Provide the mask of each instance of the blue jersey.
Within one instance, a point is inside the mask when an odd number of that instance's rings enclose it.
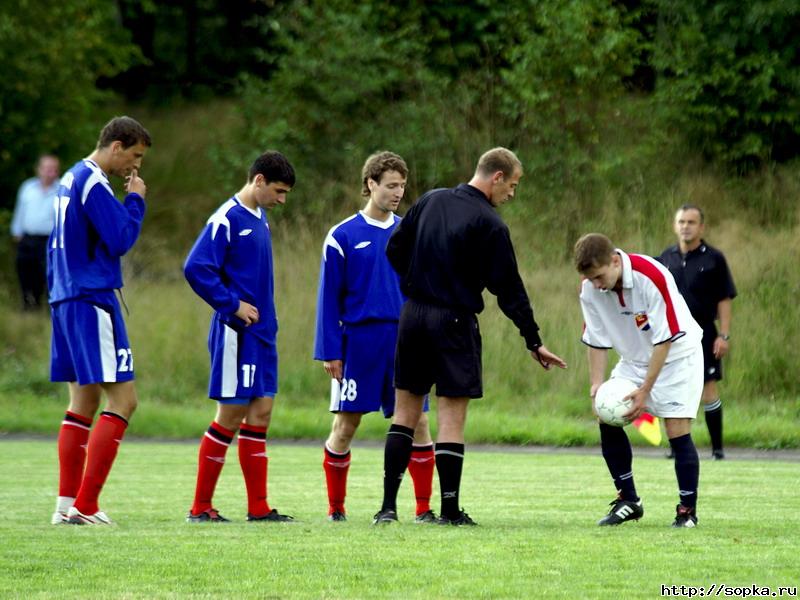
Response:
[[[400,290],[399,278],[386,257],[385,250],[389,238],[400,219],[395,215],[385,222],[376,221],[360,212],[335,226],[329,231],[323,246],[319,286],[314,358],[318,360],[336,360],[344,358],[343,343],[343,330],[345,326],[375,322],[397,322],[405,299]]]
[[[76,163],[61,179],[54,204],[55,225],[50,235],[48,251],[48,278],[49,300],[51,304],[78,298],[91,298],[99,292],[121,288],[123,284],[120,259],[135,243],[139,235],[145,211],[145,202],[139,194],[129,193],[121,204],[115,197],[105,174],[93,160],[85,159]]]
[[[236,330],[249,333],[270,344],[275,344],[278,326],[275,309],[271,234],[264,209],[252,210],[242,204],[238,197],[234,196],[226,202],[211,216],[187,257],[184,267],[184,274],[192,289],[216,311],[216,317]],[[238,310],[240,300],[255,306],[259,313],[259,321],[245,328],[243,322],[233,314]]]

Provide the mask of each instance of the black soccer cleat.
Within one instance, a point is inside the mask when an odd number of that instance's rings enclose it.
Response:
[[[437,523],[437,518],[435,514],[432,510],[428,510],[416,516],[414,522],[421,524],[433,524]]]
[[[246,520],[249,522],[294,522],[294,517],[287,515],[278,513],[278,511],[274,508],[268,513],[261,516],[256,516],[249,513],[248,512]]]
[[[389,524],[393,522],[398,522],[398,517],[396,511],[391,509],[387,509],[385,510],[381,510],[374,515],[372,524],[374,525]]]
[[[672,525],[675,528],[693,528],[697,526],[698,520],[696,515],[696,511],[694,507],[686,507],[680,504],[676,506],[676,517]]]
[[[618,497],[609,504],[612,507],[607,515],[598,521],[598,526],[615,526],[628,521],[635,521],[641,518],[644,513],[641,500],[636,502],[623,500],[622,498]]]
[[[328,520],[332,522],[342,522],[347,521],[347,519],[344,511],[334,511],[328,515]]]
[[[441,525],[464,526],[475,526],[478,524],[462,509],[455,517],[448,517],[443,515],[437,520],[437,524]]]
[[[725,455],[723,450],[721,449],[714,449],[711,456],[712,460],[723,460],[725,459]]]
[[[217,523],[226,522],[230,522],[230,520],[224,517],[214,508],[210,508],[196,515],[190,512],[187,514],[186,521],[188,523],[199,523],[212,522]]]

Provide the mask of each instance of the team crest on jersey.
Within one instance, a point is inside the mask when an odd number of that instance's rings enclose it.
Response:
[[[648,316],[644,311],[635,313],[634,317],[637,328],[642,331],[646,331],[650,329],[650,326],[648,320]]]

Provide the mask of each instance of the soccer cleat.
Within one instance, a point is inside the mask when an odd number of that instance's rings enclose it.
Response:
[[[104,512],[100,511],[90,515],[83,514],[73,506],[68,510],[67,515],[69,524],[78,525],[114,525],[111,520]]]
[[[723,450],[721,449],[716,449],[712,451],[712,455],[711,456],[712,460],[723,460],[725,459],[725,455]]]
[[[347,520],[346,516],[344,511],[334,511],[328,515],[328,520],[332,522],[343,522]]]
[[[381,510],[373,516],[373,525],[386,524],[398,521],[398,517],[396,511],[391,509],[387,509],[385,510]]]
[[[210,508],[196,515],[190,511],[187,515],[186,520],[187,523],[199,523],[212,522],[217,523],[226,522],[230,522],[230,520],[224,517],[214,508]]]
[[[246,520],[250,522],[294,522],[294,517],[280,513],[274,508],[268,513],[261,516],[256,516],[249,513],[248,512]]]
[[[676,517],[672,525],[675,528],[682,528],[680,527],[692,528],[697,526],[698,519],[696,515],[695,507],[686,507],[680,504],[676,506]]]
[[[462,510],[456,516],[451,518],[443,515],[435,522],[440,525],[465,526],[477,526],[476,522],[470,518],[468,514]]]
[[[69,524],[69,518],[66,513],[58,511],[53,513],[51,520],[51,525]]]
[[[609,504],[612,507],[607,515],[597,522],[598,526],[613,526],[618,525],[627,521],[634,521],[640,519],[644,513],[641,500],[636,502],[623,500],[622,498],[618,497]]]
[[[435,514],[432,510],[428,510],[416,516],[414,522],[416,523],[433,524],[437,523],[437,518]]]

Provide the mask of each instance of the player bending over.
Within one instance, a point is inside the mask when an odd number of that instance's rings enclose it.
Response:
[[[664,419],[667,435],[673,452],[679,491],[674,527],[693,527],[697,524],[696,508],[699,471],[698,455],[690,433],[692,421],[696,416],[703,386],[703,356],[700,342],[702,331],[694,320],[669,271],[654,259],[616,249],[610,240],[602,234],[592,233],[582,236],[575,245],[574,257],[576,269],[585,277],[581,286],[580,301],[585,325],[582,340],[589,348],[590,393],[592,400],[606,373],[608,349],[613,348],[621,357],[610,376],[631,380],[639,388],[630,395],[633,404],[628,416],[632,421],[645,410]],[[597,523],[603,527],[641,518],[644,514],[642,503],[636,491],[632,469],[632,449],[624,428],[599,423],[602,453],[619,493],[609,513]]]

